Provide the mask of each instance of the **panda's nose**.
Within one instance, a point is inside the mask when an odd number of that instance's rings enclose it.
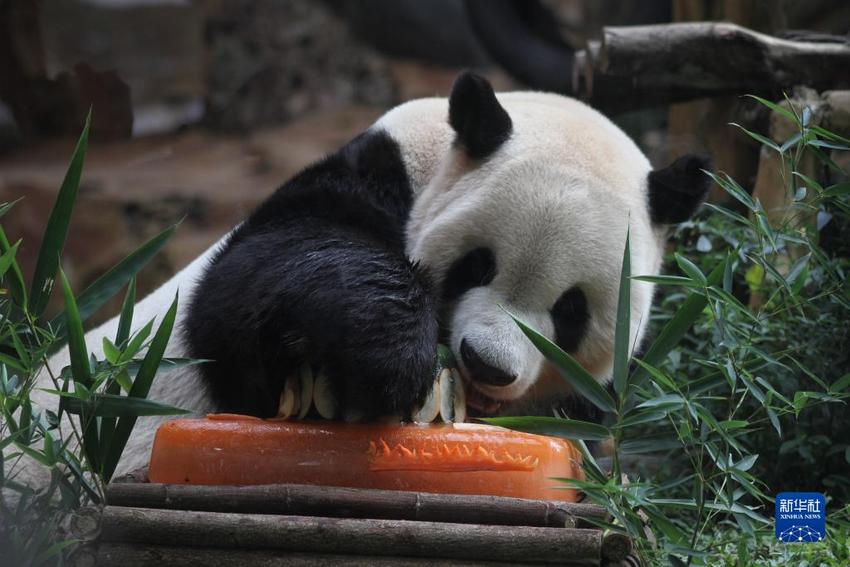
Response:
[[[479,382],[495,386],[507,386],[516,380],[517,376],[506,372],[485,362],[469,344],[466,339],[463,339],[460,346],[461,356],[464,364],[472,379]]]

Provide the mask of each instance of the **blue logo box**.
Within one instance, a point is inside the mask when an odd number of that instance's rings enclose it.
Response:
[[[777,494],[775,502],[775,533],[778,540],[787,543],[812,543],[824,540],[826,536],[826,504],[824,495],[820,493],[806,492],[785,492]]]

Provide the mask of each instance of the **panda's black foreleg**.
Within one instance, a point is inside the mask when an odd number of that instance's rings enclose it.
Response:
[[[214,262],[198,285],[185,325],[191,356],[215,361],[201,366],[221,410],[268,417],[275,415],[285,378],[305,360],[322,366],[330,379],[342,407],[367,419],[384,414],[407,415],[423,402],[433,383],[437,336],[436,306],[426,276],[399,251],[357,228],[319,218],[299,218],[237,240]]]

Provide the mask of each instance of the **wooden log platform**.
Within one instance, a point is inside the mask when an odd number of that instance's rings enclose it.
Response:
[[[302,485],[209,486],[122,483],[108,486],[107,501],[114,506],[260,514],[315,516],[444,522],[495,525],[517,525],[541,527],[592,527],[588,520],[604,520],[606,515],[604,509],[595,505],[489,496],[458,495]]]
[[[453,495],[301,485],[221,486],[164,485],[141,482],[113,483],[107,490],[107,507],[86,509],[71,525],[74,536],[85,542],[72,557],[72,566],[131,566],[157,564],[181,566],[239,565],[279,566],[302,565],[445,565],[468,566],[527,565],[633,565],[631,540],[621,534],[606,532],[593,526],[608,519],[604,510],[596,505],[485,496]]]

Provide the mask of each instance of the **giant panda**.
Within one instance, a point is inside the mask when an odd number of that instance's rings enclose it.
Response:
[[[658,274],[668,225],[690,218],[708,191],[707,160],[690,154],[656,171],[631,139],[608,119],[581,102],[558,95],[535,92],[496,93],[484,78],[468,71],[458,77],[448,98],[417,99],[392,109],[360,136],[288,181],[229,234],[137,306],[134,321],[138,326],[164,313],[179,290],[177,325],[165,355],[214,361],[159,374],[149,398],[202,413],[214,411],[240,412],[264,417],[274,415],[284,379],[304,359],[324,366],[342,404],[367,420],[387,414],[405,417],[420,404],[433,384],[436,344],[445,341],[458,359],[470,406],[479,415],[510,414],[545,405],[566,395],[563,384],[507,314],[515,314],[568,351],[603,384],[610,380],[620,267],[627,231],[630,236],[632,274]],[[139,419],[117,473],[145,466],[160,417]],[[636,280],[631,287],[631,344],[641,344],[654,291],[652,284]],[[97,355],[102,336],[115,336],[116,318],[87,334],[87,342]],[[50,361],[55,369],[69,364],[66,352]]]

